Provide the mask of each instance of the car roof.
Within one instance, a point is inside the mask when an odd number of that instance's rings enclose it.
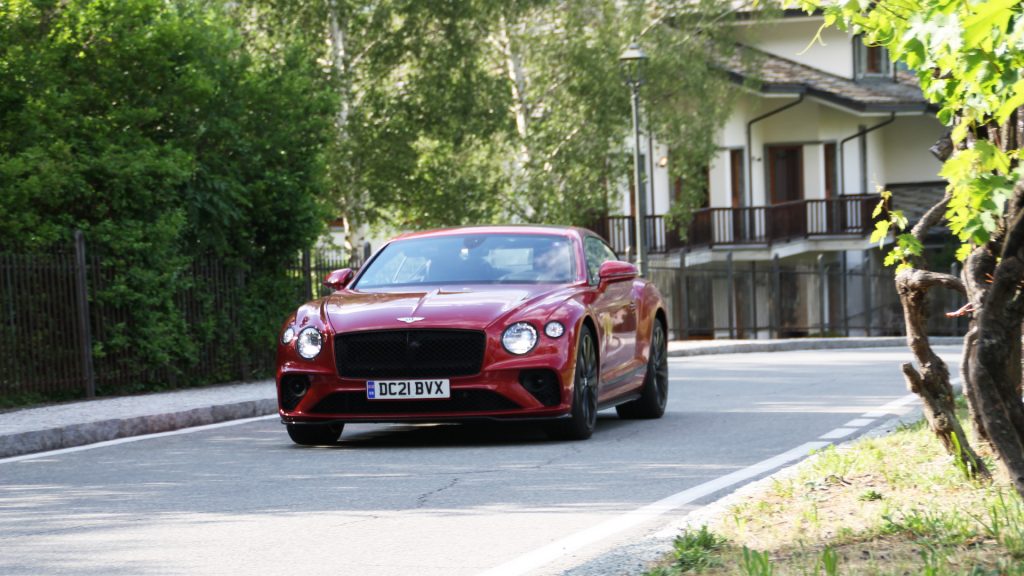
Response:
[[[533,235],[555,235],[580,238],[586,235],[593,234],[589,231],[581,228],[565,226],[543,225],[480,225],[476,226],[457,227],[405,233],[397,236],[392,240],[415,238],[436,237],[470,234],[510,234]]]

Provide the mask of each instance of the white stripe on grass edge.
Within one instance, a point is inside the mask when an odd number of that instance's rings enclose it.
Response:
[[[526,574],[587,546],[677,509],[693,501],[774,470],[784,465],[807,456],[811,451],[825,447],[831,443],[816,441],[803,444],[786,452],[702,484],[682,491],[660,500],[610,519],[593,527],[576,533],[484,572],[479,576],[518,576]]]
[[[862,418],[878,418],[891,415],[902,415],[909,411],[908,405],[919,399],[916,394],[910,393],[898,399],[888,403],[874,410],[861,415]]]
[[[268,415],[228,421],[164,432],[120,438],[84,445],[11,457],[0,459],[0,464],[4,464],[55,456],[99,448],[163,437],[186,434],[239,425],[265,420],[279,418],[277,414]]]

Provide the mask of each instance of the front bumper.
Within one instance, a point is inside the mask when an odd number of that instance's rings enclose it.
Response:
[[[367,398],[365,379],[340,378],[336,373],[311,370],[304,366],[285,366],[279,369],[277,382],[279,410],[282,420],[287,423],[310,423],[334,421],[349,422],[439,422],[444,421],[550,419],[566,416],[571,408],[572,364],[559,362],[531,362],[518,367],[505,367],[485,370],[478,375],[449,378],[451,395],[446,399],[402,399],[372,400]]]

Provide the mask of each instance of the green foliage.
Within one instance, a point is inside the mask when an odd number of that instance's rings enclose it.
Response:
[[[205,340],[190,336],[175,298],[194,287],[189,271],[196,258],[207,255],[236,267],[248,275],[247,304],[234,323],[212,303],[208,311],[223,320],[218,325],[250,334],[254,340],[270,346],[277,325],[294,298],[281,265],[315,238],[323,224],[323,148],[328,141],[333,96],[309,46],[299,43],[279,45],[269,52],[241,33],[220,4],[191,0],[73,0],[68,2],[13,0],[0,5],[0,248],[18,252],[68,246],[73,228],[85,230],[90,250],[111,274],[93,300],[124,311],[96,347],[97,355],[121,355],[152,368],[164,367],[173,375],[182,374],[195,362]]]
[[[587,224],[609,209],[630,178],[629,137],[632,133],[629,95],[617,58],[635,35],[650,57],[642,96],[657,140],[672,149],[671,174],[693,181],[715,152],[712,136],[725,117],[735,91],[725,76],[707,67],[713,56],[726,54],[733,48],[729,36],[732,7],[710,0],[652,5],[598,0],[565,3],[530,0],[516,2],[425,0],[411,3],[355,0],[342,1],[251,0],[239,13],[255,10],[266,27],[331,41],[322,59],[330,64],[342,110],[335,127],[337,139],[328,147],[328,180],[337,214],[382,228],[405,229],[504,221]],[[688,186],[680,207],[701,205],[702,186]],[[329,20],[338,23],[338,35],[327,35]]]
[[[694,572],[714,566],[720,562],[716,553],[722,550],[726,543],[725,539],[708,530],[707,526],[703,526],[698,530],[686,530],[673,541],[673,566],[679,573]]]
[[[1017,494],[1006,494],[1000,491],[990,495],[986,504],[984,517],[974,517],[983,525],[986,536],[994,539],[1004,546],[1013,557],[1018,560],[1024,559],[1024,503]]]
[[[826,546],[821,555],[819,562],[820,567],[826,576],[838,576],[839,572],[838,568],[839,562],[838,554],[835,549],[829,546]]]
[[[957,257],[963,259],[974,245],[987,243],[998,227],[1014,185],[1022,176],[1020,170],[1010,168],[1020,158],[1021,150],[1001,151],[997,138],[990,138],[989,129],[1005,123],[1016,109],[1024,103],[1024,10],[1019,0],[884,0],[877,2],[828,3],[817,0],[799,0],[799,4],[808,11],[819,10],[825,14],[825,25],[836,25],[851,32],[863,34],[866,42],[887,48],[893,60],[903,62],[916,74],[925,96],[939,107],[938,119],[951,128],[953,143],[960,145],[954,155],[945,162],[941,174],[948,182],[948,189],[952,196],[946,214],[951,229],[963,243]],[[916,247],[898,245],[888,261],[905,264],[909,255],[916,255]]]
[[[744,546],[742,552],[742,565],[743,573],[749,576],[772,576],[774,573],[774,568],[769,555],[767,551],[761,552]]]
[[[882,500],[884,498],[881,493],[873,489],[863,492],[859,497],[858,495],[858,500],[865,502]]]

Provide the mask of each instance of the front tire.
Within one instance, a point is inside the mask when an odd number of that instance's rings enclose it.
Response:
[[[305,446],[330,445],[337,442],[342,432],[344,425],[343,423],[331,423],[327,424],[287,424],[287,433],[294,443]]]
[[[547,430],[549,437],[558,440],[584,440],[590,438],[596,425],[598,402],[597,394],[598,376],[598,358],[593,335],[587,326],[581,328],[574,373],[572,409],[571,407],[570,418],[549,423]]]
[[[620,418],[627,419],[654,419],[662,417],[666,408],[669,384],[667,354],[667,342],[664,329],[660,321],[655,319],[652,333],[649,360],[640,398],[617,406],[616,410]]]

